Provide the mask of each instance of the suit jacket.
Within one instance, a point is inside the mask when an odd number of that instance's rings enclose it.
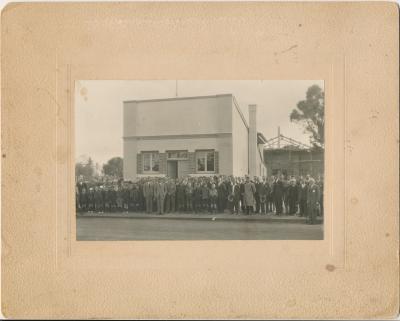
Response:
[[[176,190],[176,186],[174,182],[171,181],[167,183],[167,193],[168,195],[172,195],[175,194]]]
[[[162,182],[159,182],[155,184],[154,189],[154,195],[155,197],[163,199],[166,196],[167,192],[166,184]]]
[[[228,195],[227,186],[225,182],[221,182],[217,187],[218,195],[220,198],[224,198],[226,194],[227,195]],[[229,189],[229,186],[228,187]]]
[[[296,185],[295,186],[289,185],[287,189],[287,195],[288,199],[292,200],[293,201],[297,201],[298,197],[298,189]]]
[[[310,206],[311,207],[315,207],[317,202],[319,202],[320,198],[320,191],[318,185],[314,184],[309,186],[307,194],[307,200]]]
[[[149,182],[146,182],[143,187],[143,196],[146,198],[153,197],[154,195],[154,190],[153,183]]]
[[[285,190],[283,182],[280,180],[278,180],[273,183],[273,193],[274,197],[279,198],[283,197],[284,191]]]
[[[258,182],[256,183],[255,184],[256,190],[256,194],[261,195],[261,191],[262,192],[261,190],[263,189],[263,184],[262,182]]]
[[[262,196],[266,196],[268,194],[269,186],[267,183],[259,183],[258,189],[258,193],[260,197]],[[257,189],[257,186],[256,187]]]
[[[250,182],[244,184],[244,201],[247,207],[248,206],[255,206],[255,201],[254,194],[256,193],[256,189],[254,183]]]
[[[234,199],[235,201],[239,201],[241,196],[241,191],[240,184],[235,184],[233,188]]]
[[[298,188],[298,200],[301,201],[307,201],[308,187],[305,183],[304,186],[304,187],[300,184]]]

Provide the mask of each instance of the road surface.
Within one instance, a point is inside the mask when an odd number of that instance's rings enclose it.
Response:
[[[217,220],[163,219],[124,218],[90,217],[77,217],[77,240],[101,240],[105,241],[116,240],[319,240],[323,239],[323,224],[307,225],[302,223],[272,222],[266,222],[239,220],[234,221],[226,220]]]

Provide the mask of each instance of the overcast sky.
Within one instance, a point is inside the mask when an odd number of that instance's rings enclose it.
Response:
[[[100,164],[107,162],[111,157],[122,156],[122,101],[127,100],[134,100],[176,97],[176,80],[147,81],[84,80],[75,82],[75,100],[76,160],[89,156],[96,162]],[[305,143],[309,143],[309,135],[304,133],[303,128],[298,124],[290,122],[289,116],[292,109],[296,107],[297,102],[304,99],[307,90],[311,85],[316,84],[323,88],[324,80],[273,80],[229,81],[189,81],[178,81],[178,97],[224,94],[233,94],[242,110],[246,118],[248,118],[247,104],[257,104],[257,123],[258,131],[263,133],[265,137],[269,139],[277,136],[277,127],[281,127],[281,134]]]

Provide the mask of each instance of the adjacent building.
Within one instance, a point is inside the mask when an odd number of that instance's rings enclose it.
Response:
[[[281,134],[278,127],[278,136],[271,139],[267,140],[264,150],[264,158],[268,175],[273,175],[282,174],[286,176],[288,175],[303,176],[309,174],[315,177],[323,176],[324,172],[324,149],[316,149]]]
[[[205,176],[219,174],[241,176],[248,174],[252,176],[259,176],[266,175],[266,169],[264,161],[263,147],[266,141],[265,137],[257,131],[256,121],[257,115],[257,105],[249,105],[246,110],[246,118],[232,93],[209,96],[183,97],[160,99],[125,101],[123,105],[123,138],[124,180],[134,180],[139,177],[148,176],[168,176],[174,178],[189,176]]]

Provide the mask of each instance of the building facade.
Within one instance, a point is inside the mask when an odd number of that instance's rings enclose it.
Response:
[[[220,95],[129,101],[123,102],[123,138],[124,180],[134,180],[139,177],[148,176],[167,176],[175,178],[191,175],[203,176],[219,174],[241,176],[246,174],[257,175],[264,175],[266,171],[259,143],[265,140],[261,134],[257,132],[256,123],[256,105],[249,106],[248,122],[232,94]]]

